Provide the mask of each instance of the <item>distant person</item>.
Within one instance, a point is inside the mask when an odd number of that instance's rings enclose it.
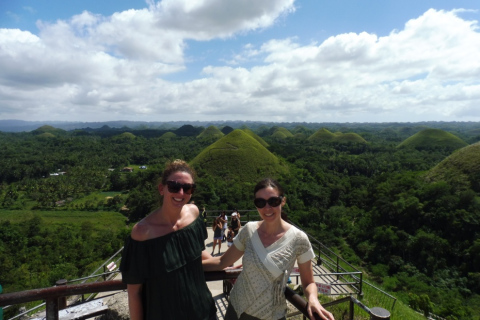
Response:
[[[207,229],[207,214],[206,209],[203,205],[202,210],[201,216],[202,216],[206,231]]]
[[[230,247],[233,245],[233,240],[235,236],[232,225],[229,225],[226,237],[227,242],[227,246]]]
[[[233,211],[237,214],[237,218],[241,223],[241,216],[240,212],[236,209]]]
[[[233,212],[231,216],[231,225],[232,225],[235,236],[237,235],[241,227],[241,223],[239,219],[237,217],[237,212]]]
[[[208,236],[198,209],[194,204],[188,204],[195,189],[194,178],[195,174],[192,168],[185,162],[181,160],[176,160],[167,164],[157,189],[163,200],[161,206],[150,213],[133,227],[131,234],[125,242],[120,269],[122,273],[122,281],[127,284],[130,319],[135,320],[143,319],[150,320],[167,319],[171,320],[184,319],[211,320],[216,319],[216,308],[211,294],[206,284],[201,260],[212,256],[205,251],[205,240]]]
[[[229,320],[264,319],[285,319],[287,308],[284,291],[291,271],[297,261],[301,280],[307,303],[308,314],[311,320],[314,312],[325,320],[334,320],[333,315],[322,307],[318,299],[317,287],[314,278],[311,260],[314,256],[314,252],[306,234],[282,218],[282,207],[286,204],[286,199],[283,189],[276,181],[269,179],[264,179],[257,184],[254,189],[254,203],[262,220],[247,223],[233,240],[234,244],[221,256],[208,259],[203,261],[205,271],[221,270],[231,265],[243,256],[243,270],[238,277],[229,296],[229,304],[224,319]]]
[[[228,224],[228,218],[223,210],[220,216],[220,220],[222,223],[222,231],[221,235],[222,237],[222,241],[223,243],[226,239],[226,231]]]
[[[210,254],[214,255],[216,244],[218,244],[218,254],[220,254],[221,247],[222,241],[222,225],[220,217],[216,217],[212,224],[212,229],[214,233],[213,240],[213,246],[212,253]]]

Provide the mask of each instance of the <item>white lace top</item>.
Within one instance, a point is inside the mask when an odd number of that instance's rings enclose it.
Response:
[[[291,271],[295,264],[295,260],[299,264],[305,263],[314,257],[314,253],[306,234],[293,226],[278,240],[266,248],[262,244],[257,231],[259,222],[248,222],[234,239],[234,245],[240,250],[245,252],[243,258],[243,270],[239,276],[231,292],[230,301],[236,312],[238,317],[244,312],[260,319],[269,319],[276,320],[285,316],[287,308],[284,293],[285,286]]]

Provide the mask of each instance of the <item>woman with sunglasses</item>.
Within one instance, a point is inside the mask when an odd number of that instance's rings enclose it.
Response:
[[[243,256],[243,270],[239,276],[230,294],[228,307],[225,316],[225,320],[280,319],[285,319],[287,307],[284,292],[291,270],[297,262],[304,291],[308,304],[307,308],[310,319],[314,318],[313,313],[319,315],[321,319],[334,320],[333,315],[321,306],[318,300],[317,288],[314,279],[311,261],[314,255],[311,245],[306,234],[289,223],[282,218],[282,207],[287,203],[282,187],[275,181],[271,179],[264,179],[257,184],[254,189],[254,203],[261,217],[262,221],[248,222],[234,239],[234,244],[221,256],[202,261],[205,271],[221,270],[231,265]]]
[[[135,225],[125,243],[120,269],[122,273],[122,280],[127,286],[130,316],[132,320],[143,319],[151,320],[168,319],[190,319],[207,320],[216,319],[216,308],[211,294],[206,284],[202,264],[202,259],[211,257],[205,250],[205,241],[207,234],[202,218],[197,207],[189,202],[195,189],[194,176],[194,171],[187,163],[181,160],[176,160],[167,164],[158,187],[158,192],[163,198],[161,207],[153,211]]]

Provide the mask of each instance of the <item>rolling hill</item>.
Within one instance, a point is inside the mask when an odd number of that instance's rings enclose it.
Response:
[[[328,142],[351,143],[366,143],[368,142],[356,133],[346,133],[338,132],[332,133],[327,129],[323,128],[318,130],[307,139],[308,141],[321,143],[322,142]]]
[[[427,181],[436,181],[443,180],[460,187],[467,185],[467,186],[478,190],[480,178],[480,142],[476,143],[460,149],[455,152],[442,161],[428,172],[425,177]]]
[[[224,133],[221,131],[216,127],[212,125],[211,125],[199,134],[196,138],[200,140],[209,141],[209,140],[214,141],[219,139],[224,136]]]
[[[287,172],[287,168],[281,164],[278,158],[268,150],[259,142],[250,135],[240,129],[236,129],[230,133],[206,148],[196,157],[191,161],[191,165],[200,171],[203,170],[215,176],[219,176],[228,179],[242,181],[255,181],[266,176],[276,177]]]
[[[410,137],[405,140],[396,147],[400,148],[405,147],[410,148],[414,148],[418,150],[426,150],[439,149],[455,150],[464,147],[468,145],[467,143],[456,136],[448,132],[444,131],[440,129],[425,129],[421,131],[416,133]]]

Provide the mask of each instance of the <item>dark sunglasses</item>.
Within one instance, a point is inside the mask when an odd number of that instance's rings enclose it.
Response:
[[[263,208],[265,207],[267,203],[272,207],[276,207],[280,205],[284,197],[283,196],[280,196],[276,197],[271,197],[267,200],[262,198],[256,198],[254,199],[254,203],[257,208]]]
[[[167,187],[169,192],[172,193],[177,193],[181,190],[179,189],[183,189],[184,193],[187,194],[191,194],[195,191],[196,185],[187,183],[185,184],[178,183],[177,181],[167,181]]]

